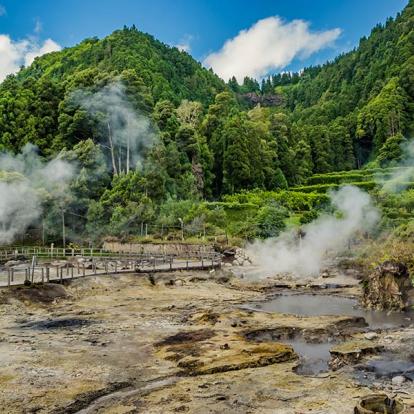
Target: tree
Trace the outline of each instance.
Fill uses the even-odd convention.
[[[233,193],[245,188],[252,188],[252,177],[251,164],[249,156],[249,150],[247,132],[245,125],[246,121],[242,114],[235,115],[228,120],[224,126],[223,131],[223,140],[225,143],[225,147],[223,159],[223,187],[226,192]]]
[[[223,170],[224,154],[226,147],[225,138],[223,132],[224,124],[231,115],[238,112],[237,103],[234,96],[229,92],[222,92],[215,97],[214,103],[209,106],[208,111],[201,125],[201,133],[206,137],[208,145],[212,152],[214,158],[213,173],[214,177],[212,193],[217,196],[222,193],[223,177]]]
[[[303,183],[306,178],[311,174],[312,170],[312,165],[311,148],[309,144],[304,140],[300,140],[295,148],[295,152],[294,161],[296,168],[295,172],[294,181],[297,185]]]
[[[357,133],[359,138],[367,138],[372,144],[376,154],[388,137],[397,135],[405,130],[406,124],[405,105],[404,103],[407,99],[404,90],[400,87],[398,78],[395,77],[390,79],[378,95],[374,98],[363,108],[358,117],[358,129]]]
[[[179,106],[176,111],[178,119],[181,123],[181,124],[185,124],[190,126],[195,129],[200,126],[201,120],[203,113],[203,105],[199,102],[193,101],[183,100]]]
[[[404,153],[403,148],[403,144],[407,142],[407,141],[401,133],[397,134],[388,138],[380,149],[378,153],[377,159],[380,163],[381,166],[386,166],[392,164],[398,164],[401,160]]]
[[[276,237],[286,228],[285,219],[287,218],[287,214],[286,210],[275,205],[268,205],[259,209],[259,210],[255,219],[257,230],[256,236],[262,238]]]

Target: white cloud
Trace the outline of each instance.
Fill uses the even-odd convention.
[[[35,58],[44,54],[52,52],[61,50],[61,49],[60,45],[59,45],[51,39],[49,38],[44,41],[43,45],[33,44],[31,45],[24,58],[25,66],[29,65],[33,62]]]
[[[42,31],[42,22],[38,19],[35,20],[35,26],[34,31],[37,35],[38,34]]]
[[[248,29],[240,31],[237,36],[226,41],[220,51],[211,54],[204,60],[204,64],[212,69],[226,81],[234,75],[240,83],[245,76],[259,78],[267,74],[270,70],[281,69],[287,66],[296,58],[304,59],[323,48],[331,46],[341,33],[341,29],[337,28],[325,31],[311,32],[309,26],[309,22],[301,20],[294,20],[290,22],[286,22],[276,15],[258,21]]]
[[[193,36],[189,35],[187,35],[183,37],[178,44],[174,45],[177,48],[181,51],[183,51],[189,53],[191,50],[191,42],[193,38]]]
[[[0,4],[0,16],[2,16],[6,15],[6,10],[4,6]]]
[[[0,83],[8,75],[17,72],[22,65],[29,66],[35,58],[49,52],[61,50],[61,47],[51,39],[47,39],[41,44],[36,40],[32,38],[24,39],[20,41],[14,41],[7,35],[0,35]]]

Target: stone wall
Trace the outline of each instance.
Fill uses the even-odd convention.
[[[110,242],[105,242],[102,249],[116,253],[120,252],[129,253],[136,253],[140,254],[144,253],[155,254],[165,254],[177,256],[190,256],[194,254],[211,253],[215,251],[212,245],[177,243],[132,243]]]

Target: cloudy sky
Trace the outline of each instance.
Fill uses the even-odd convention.
[[[384,22],[388,16],[393,16],[407,4],[408,0],[206,0],[154,0],[150,2],[141,0],[72,0],[68,1],[46,0],[0,0],[0,81],[8,74],[17,71],[20,66],[30,64],[36,56],[76,44],[84,38],[95,36],[102,37],[123,26],[135,24],[138,29],[150,33],[162,41],[187,51],[206,66],[211,67],[226,80],[234,74],[240,81],[246,75],[259,78],[269,73],[300,69],[306,66],[322,63],[355,46],[361,36],[369,34],[371,28],[379,22]]]

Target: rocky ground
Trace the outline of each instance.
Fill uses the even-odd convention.
[[[226,267],[223,271],[161,274],[88,277],[65,282],[63,286],[56,284],[2,290],[0,296],[0,412],[11,413],[194,413],[351,413],[359,398],[373,392],[395,393],[409,406],[414,404],[414,385],[407,379],[370,379],[363,369],[357,376],[353,367],[384,352],[399,352],[410,357],[414,343],[414,327],[367,333],[360,318],[345,316],[326,316],[304,317],[252,311],[240,307],[248,302],[261,300],[283,288],[294,286],[298,289],[353,296],[360,294],[360,287],[349,277],[325,276],[312,283],[297,284],[291,281],[266,280],[258,282],[248,277],[233,277]],[[298,336],[306,341],[337,340],[329,372],[307,376],[296,373],[300,360],[287,340]]]

